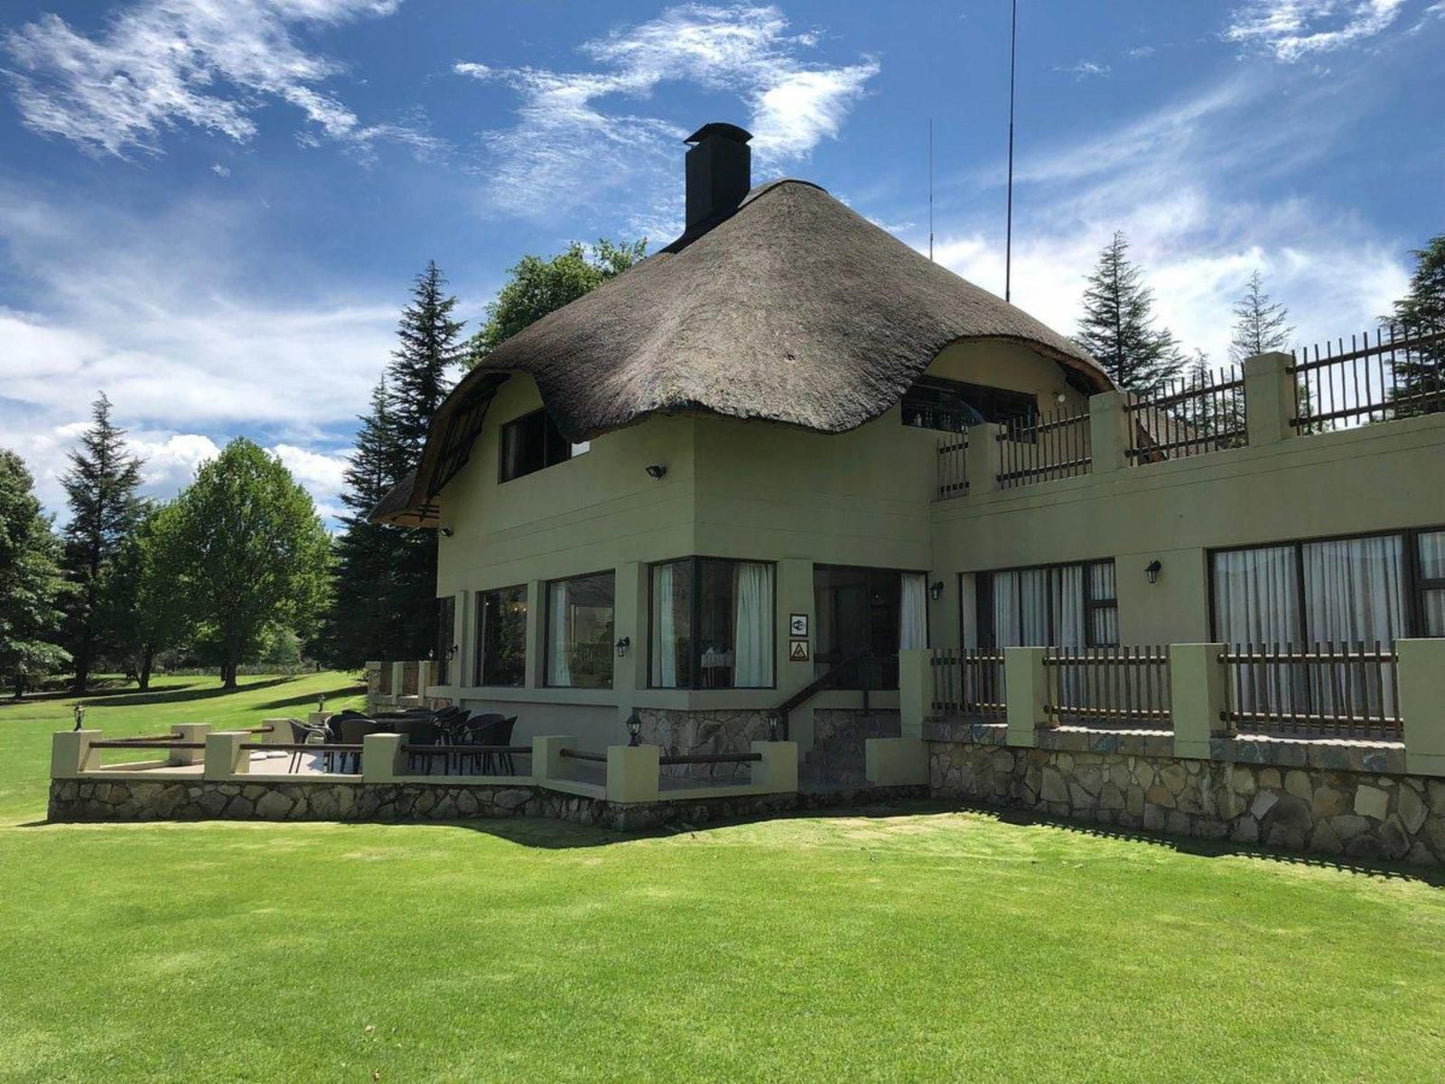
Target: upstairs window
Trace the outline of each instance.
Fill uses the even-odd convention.
[[[540,409],[503,425],[501,431],[500,482],[505,482],[566,461],[587,451],[589,443],[571,444],[559,431],[545,409]]]
[[[981,424],[1017,422],[1030,425],[1037,416],[1037,399],[1033,394],[928,377],[918,379],[902,399],[902,421],[906,426],[960,433],[968,427]]]

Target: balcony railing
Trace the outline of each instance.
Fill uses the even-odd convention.
[[[1003,653],[999,650],[988,650],[940,648],[932,652],[932,710],[934,715],[972,717],[990,721],[1002,721],[1006,714]]]
[[[1059,411],[1027,420],[1009,422],[996,436],[1000,446],[1000,470],[997,477],[999,485],[1005,489],[1088,473],[1092,462],[1091,449],[1090,416],[1086,411]]]
[[[1230,366],[1217,372],[1199,371],[1168,383],[1148,397],[1130,398],[1125,407],[1130,420],[1128,458],[1132,465],[1159,462],[1244,446],[1248,440],[1244,376],[1236,366]]]
[[[1295,351],[1289,371],[1295,378],[1295,409],[1290,424],[1299,435],[1317,434],[1371,423],[1445,411],[1445,330],[1424,331],[1391,325],[1361,335],[1352,335],[1347,345],[1343,338]]]
[[[1044,659],[1048,684],[1048,703],[1044,710],[1064,723],[1080,723],[1093,726],[1169,729],[1171,722],[1171,689],[1167,648],[1155,646],[1082,649],[1053,648]]]
[[[1247,645],[1227,651],[1222,658],[1229,670],[1229,704],[1224,720],[1243,730],[1312,736],[1398,738],[1400,730],[1397,654],[1392,646],[1375,644]]]

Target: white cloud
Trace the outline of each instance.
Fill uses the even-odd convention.
[[[817,33],[789,34],[787,21],[777,7],[741,5],[726,7],[691,4],[668,8],[657,18],[582,44],[579,52],[598,63],[597,71],[561,72],[533,67],[501,69],[471,61],[454,64],[454,73],[476,79],[504,83],[522,95],[515,127],[485,134],[491,204],[507,211],[537,216],[553,214],[584,204],[602,189],[628,189],[636,206],[640,180],[657,181],[674,143],[688,132],[667,119],[616,107],[618,99],[645,100],[663,83],[689,83],[708,91],[736,94],[749,111],[754,151],[764,171],[804,157],[824,138],[835,138],[848,113],[880,66],[872,58],[841,66],[810,63],[799,54],[817,45]]]
[[[366,151],[379,140],[399,140],[419,150],[434,150],[438,142],[412,127],[386,124],[364,126],[354,112],[319,86],[344,70],[336,61],[306,51],[292,34],[293,26],[327,26],[394,12],[400,0],[140,0],[111,17],[104,31],[92,37],[77,31],[56,14],[46,14],[0,37],[0,44],[10,57],[9,75],[22,120],[31,130],[68,139],[94,152],[122,156],[134,148],[158,154],[162,135],[182,125],[200,128],[243,143],[256,134],[255,114],[270,101],[284,101],[299,110],[310,124],[309,137],[323,136]]]
[[[1107,64],[1101,64],[1094,61],[1085,59],[1067,67],[1055,67],[1054,71],[1074,75],[1078,81],[1093,77],[1108,77],[1111,73],[1111,66]]]
[[[210,171],[222,178],[228,178],[232,175],[230,168],[220,163],[215,163],[210,167]]]
[[[1334,51],[1373,38],[1391,27],[1404,10],[1404,0],[1250,0],[1232,12],[1229,24],[1223,34],[1225,40],[1266,51],[1282,61],[1292,62],[1313,54]]]

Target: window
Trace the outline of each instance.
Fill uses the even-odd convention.
[[[1424,531],[1416,534],[1419,601],[1417,607],[1419,632],[1426,637],[1445,637],[1445,530]]]
[[[860,567],[814,566],[816,634],[815,671],[819,676],[842,664],[854,671],[846,681],[853,687],[897,688],[897,654],[899,650],[927,647],[927,577],[921,573]]]
[[[550,582],[547,586],[547,634],[546,683],[551,686],[586,688],[611,688],[613,681],[615,573],[608,572]]]
[[[527,589],[521,585],[480,592],[477,616],[477,649],[475,671],[478,685],[519,687],[525,685],[527,613]]]
[[[455,595],[438,599],[438,615],[436,661],[436,684],[441,685],[450,685],[451,669],[451,660],[455,650]]]
[[[546,410],[541,409],[502,425],[501,433],[500,481],[505,482],[566,461],[587,451],[590,443],[570,444],[558,430]]]
[[[1103,647],[1118,644],[1118,618],[1114,561],[1110,560],[986,572],[975,576],[976,616],[980,647],[992,648],[1015,646]]]
[[[955,432],[960,432],[973,425],[1017,421],[1023,424],[1031,424],[1037,416],[1037,400],[1033,394],[926,377],[917,381],[904,396],[902,403],[902,421],[906,426]]]
[[[774,570],[773,564],[706,558],[690,558],[653,565],[650,574],[650,686],[657,688],[764,688],[774,686],[775,629]]]

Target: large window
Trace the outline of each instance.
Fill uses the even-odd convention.
[[[918,379],[902,399],[902,422],[907,426],[955,432],[983,423],[1032,422],[1037,414],[1037,400],[1033,394],[928,377]]]
[[[976,619],[979,647],[991,648],[1018,646],[1100,647],[1118,645],[1118,621],[1114,561],[1103,561],[1045,566],[978,573],[975,577]]]
[[[476,660],[475,670],[478,685],[519,687],[525,684],[527,607],[527,590],[521,585],[480,592],[477,611]]]
[[[613,681],[614,640],[614,572],[607,572],[550,582],[547,586],[547,633],[546,684],[553,686],[588,688],[611,688]]]
[[[762,688],[774,685],[774,565],[767,563],[704,558],[691,558],[652,565],[650,576],[650,686],[660,688]]]
[[[544,408],[502,425],[501,431],[500,481],[505,482],[565,461],[588,450],[589,443],[570,444],[560,432]]]
[[[455,631],[455,596],[446,596],[438,599],[438,617],[436,659],[436,684],[441,685],[450,685],[451,671],[451,662],[455,649],[454,645]]]
[[[925,574],[861,567],[815,566],[814,579],[816,634],[815,670],[820,676],[841,665],[848,670],[843,683],[855,687],[897,688],[897,651],[927,647],[927,584]]]

